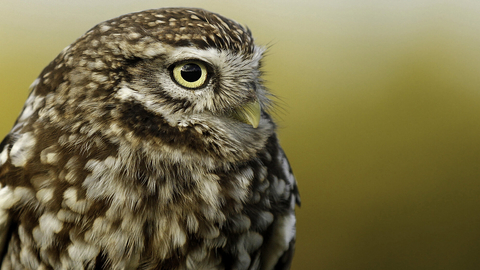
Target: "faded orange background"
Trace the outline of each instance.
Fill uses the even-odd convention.
[[[298,179],[303,204],[298,213],[297,250],[292,269],[480,269],[480,1],[464,0],[347,1],[343,0],[257,1],[60,1],[3,1],[0,10],[0,136],[7,134],[26,100],[29,86],[44,67],[66,46],[98,22],[130,12],[168,6],[189,6],[200,7],[216,12],[245,24],[253,31],[258,43],[270,47],[265,62],[267,85],[279,98],[276,117],[280,125],[280,137]]]

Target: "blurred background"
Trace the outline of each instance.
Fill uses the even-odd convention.
[[[47,64],[65,47],[97,23],[130,12],[169,6],[191,6],[205,8],[247,25],[253,32],[258,43],[270,47],[265,62],[267,85],[279,98],[276,116],[280,125],[280,138],[297,177],[302,197],[302,207],[298,209],[297,249],[292,269],[480,269],[480,2],[471,0],[411,0],[397,1],[373,0],[223,1],[124,1],[1,0],[0,21],[0,137],[8,133],[26,100],[29,86]]]

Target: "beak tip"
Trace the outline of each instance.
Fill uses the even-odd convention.
[[[256,99],[255,101],[248,103],[243,106],[236,109],[235,109],[234,113],[234,117],[238,120],[242,122],[250,125],[254,128],[258,128],[261,116],[261,108],[259,103]]]
[[[260,120],[259,122],[260,119],[257,119],[259,120],[252,122],[254,123],[249,123],[253,126],[252,127],[256,129],[257,127],[258,129],[259,124]]]

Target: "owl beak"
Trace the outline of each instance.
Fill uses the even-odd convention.
[[[233,112],[233,117],[238,120],[242,122],[250,125],[254,128],[257,128],[259,124],[260,120],[261,112],[261,108],[259,102],[256,100],[252,102],[250,102],[240,107],[235,109]]]

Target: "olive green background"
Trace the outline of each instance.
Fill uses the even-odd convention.
[[[253,32],[258,43],[269,47],[265,62],[267,85],[278,97],[276,114],[281,141],[297,177],[302,197],[302,207],[298,209],[297,249],[292,269],[480,269],[480,1],[469,0],[346,1],[342,0],[320,1],[121,1],[9,1],[1,0],[0,16],[0,136],[7,134],[27,97],[29,86],[44,67],[66,46],[98,22],[129,12],[168,6],[195,6],[214,11],[248,26]]]

